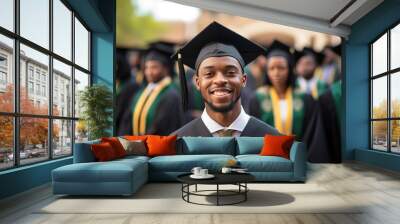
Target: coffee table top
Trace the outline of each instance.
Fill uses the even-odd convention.
[[[254,176],[248,173],[225,173],[227,174],[219,173],[214,173],[212,174],[216,177],[209,179],[194,179],[189,176],[193,173],[188,173],[186,174],[178,175],[177,180],[183,183],[190,184],[227,184],[246,183],[251,182],[255,180]]]

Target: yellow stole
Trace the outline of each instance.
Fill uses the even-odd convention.
[[[279,101],[279,97],[276,91],[273,87],[269,88],[272,104],[273,113],[274,119],[274,125],[278,130],[280,132],[286,135],[291,135],[292,133],[293,121],[293,94],[292,89],[291,87],[287,88],[285,95],[285,100],[287,104],[287,113],[286,122],[282,121]]]
[[[141,135],[145,134],[146,130],[146,122],[148,113],[150,109],[150,108],[161,91],[172,82],[171,77],[167,77],[160,81],[160,83],[153,89],[145,88],[145,89],[139,98],[137,103],[134,109],[133,118],[133,125],[132,123],[133,130],[133,134],[136,135]]]

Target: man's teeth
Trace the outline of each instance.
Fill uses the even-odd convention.
[[[216,90],[216,92],[215,90],[213,94],[220,96],[225,95],[230,93],[230,91],[226,90]]]

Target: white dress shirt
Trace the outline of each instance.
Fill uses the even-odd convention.
[[[201,118],[203,122],[210,132],[214,137],[218,137],[219,136],[217,132],[221,130],[234,130],[233,132],[233,136],[235,137],[240,136],[240,135],[246,126],[250,118],[250,116],[244,111],[243,107],[241,107],[241,111],[238,117],[227,127],[222,126],[210,117],[205,108],[201,116]]]

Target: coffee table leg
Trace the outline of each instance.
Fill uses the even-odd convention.
[[[197,184],[195,184],[195,192],[197,192]]]
[[[217,184],[217,206],[219,206],[219,184]]]
[[[245,192],[245,201],[247,201],[247,191],[248,193],[247,185],[247,181],[245,184],[245,190],[244,188]]]

